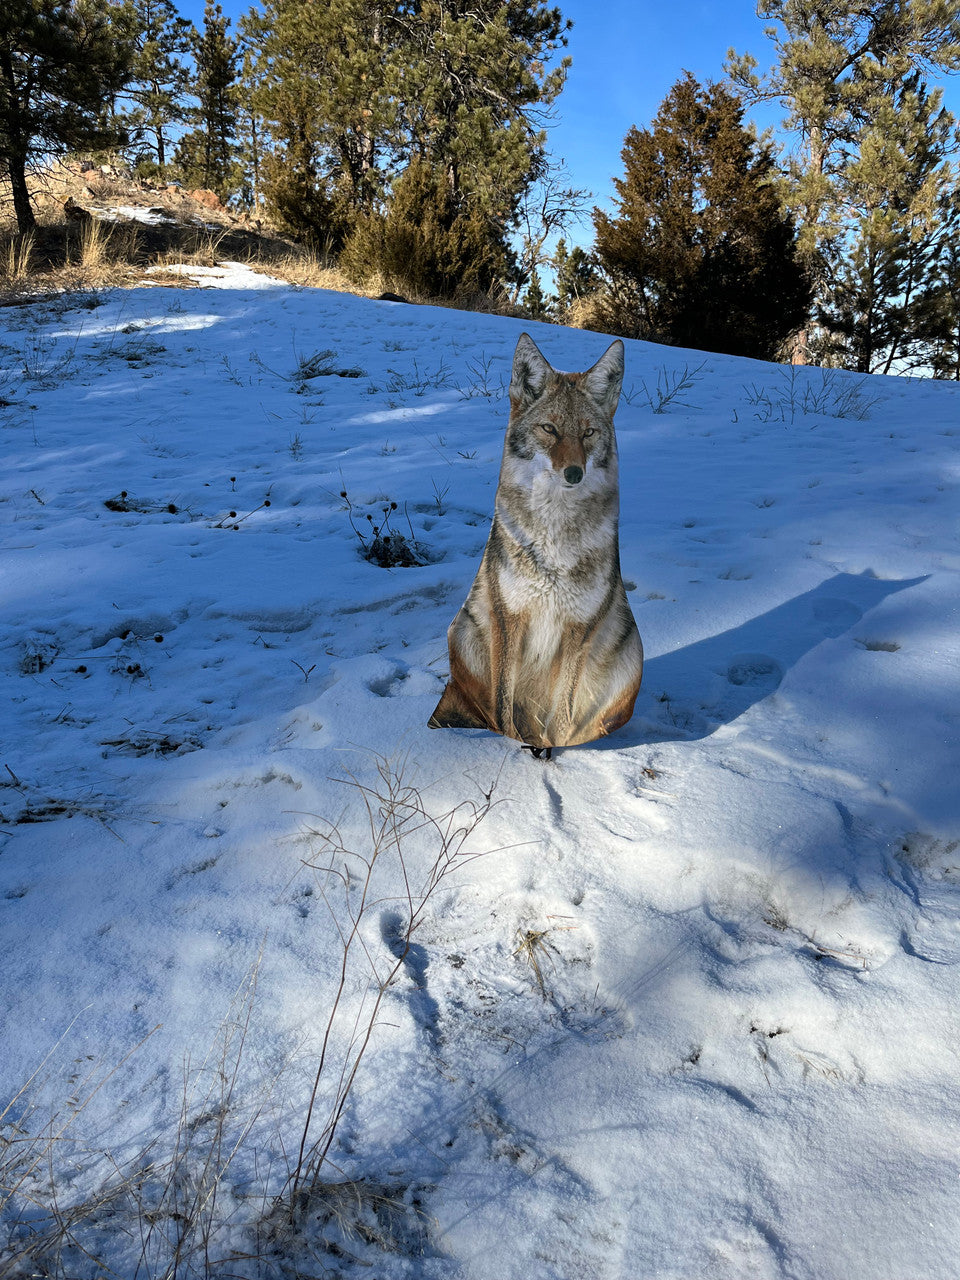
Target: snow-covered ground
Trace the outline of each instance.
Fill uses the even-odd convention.
[[[5,1209],[22,1247],[55,1189],[60,1212],[116,1183],[114,1199],[71,1229],[120,1276],[172,1274],[168,1254],[205,1159],[221,1171],[208,1255],[187,1252],[175,1274],[430,1277],[446,1280],[954,1280],[960,1243],[960,523],[960,389],[952,385],[799,370],[630,342],[620,411],[622,569],[648,657],[635,717],[613,738],[540,761],[491,733],[426,729],[446,674],[445,630],[471,584],[487,534],[507,413],[504,391],[516,338],[526,328],[557,368],[584,369],[607,348],[603,335],[292,287],[231,267],[192,273],[205,289],[114,291],[0,312],[2,523],[0,875],[3,963],[0,1093],[5,1101],[37,1074],[2,1120],[7,1141],[73,1120]],[[292,1228],[269,1214],[270,1198],[291,1184],[325,1038],[327,1047],[304,1151],[315,1151],[371,1019],[376,988],[403,956],[345,1102],[310,1211]],[[386,570],[361,558],[361,538],[395,501],[390,526],[421,547],[426,564]],[[400,794],[401,838],[380,840],[356,937],[350,935],[377,824],[378,765]],[[102,1275],[88,1256],[67,1247],[62,1274]],[[447,873],[423,901],[433,862],[447,850]],[[420,923],[404,956],[403,933],[412,906]]]

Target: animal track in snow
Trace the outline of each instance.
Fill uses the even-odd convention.
[[[783,669],[776,659],[764,654],[740,654],[733,657],[725,672],[726,679],[732,685],[739,687],[747,686],[753,689],[762,690],[765,694],[771,692],[778,687],[783,677]]]
[[[172,890],[178,883],[184,879],[198,875],[215,867],[219,861],[219,857],[210,857],[192,865],[183,866],[171,874],[166,883],[167,891]]]
[[[367,684],[368,689],[378,697],[397,697],[400,693],[402,684],[407,680],[409,672],[397,666],[393,671],[381,676],[371,679]]]

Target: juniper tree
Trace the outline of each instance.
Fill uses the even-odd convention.
[[[204,16],[204,31],[191,30],[191,43],[195,66],[192,90],[200,104],[188,113],[197,126],[179,140],[175,158],[183,179],[188,185],[212,189],[225,201],[238,190],[241,176],[237,160],[238,92],[236,85],[238,60],[237,41],[229,35],[229,20],[224,17],[220,4],[207,0]]]
[[[171,128],[185,120],[188,111],[187,96],[190,86],[190,72],[184,59],[191,53],[190,37],[191,23],[179,15],[171,0],[130,0],[136,26],[133,74],[125,93],[135,105],[126,111],[123,118],[139,148],[138,161],[143,168],[146,155],[153,155],[146,167],[154,166],[161,179],[165,176]],[[142,147],[148,138],[145,154]]]
[[[774,23],[765,30],[775,46],[776,64],[765,76],[757,76],[757,59],[730,51],[728,71],[748,103],[766,100],[779,101],[788,113],[784,125],[800,135],[802,146],[791,167],[791,180],[785,197],[798,222],[800,249],[822,302],[828,262],[834,243],[845,235],[845,185],[851,160],[857,156],[863,137],[883,109],[915,74],[960,69],[960,0],[759,0],[758,15]]]
[[[738,99],[720,85],[702,87],[688,72],[666,96],[649,130],[630,128],[623,147],[624,178],[615,180],[617,216],[595,209],[596,255],[608,288],[603,317],[613,332],[665,343],[768,359],[775,358],[784,340],[804,319],[810,296],[808,281],[798,259],[793,223],[781,207],[773,155],[742,124],[743,109]]]
[[[26,171],[33,159],[86,147],[97,149],[116,145],[122,138],[106,119],[104,105],[122,87],[128,75],[132,51],[130,27],[125,9],[106,0],[5,0],[0,9],[0,162],[10,182],[19,232],[28,232],[36,225],[26,180]]]
[[[426,161],[413,158],[395,183],[385,209],[359,215],[341,258],[341,266],[355,279],[366,280],[379,275],[388,285],[424,298],[468,296],[488,292],[508,272],[507,251],[484,213],[476,208],[459,209],[445,171],[432,169]]]

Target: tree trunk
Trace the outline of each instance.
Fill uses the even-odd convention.
[[[27,186],[25,174],[26,162],[24,157],[9,156],[7,163],[8,174],[12,190],[14,208],[19,233],[24,234],[34,230],[37,225]]]

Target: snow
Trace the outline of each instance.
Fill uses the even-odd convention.
[[[322,1176],[387,1187],[402,1224],[378,1225],[393,1251],[327,1223],[295,1238],[299,1273],[481,1280],[774,1280],[953,1280],[960,1204],[960,661],[959,392],[955,385],[781,367],[630,342],[620,411],[622,567],[648,658],[634,720],[610,739],[539,761],[491,733],[426,729],[446,674],[445,630],[474,578],[493,507],[513,346],[525,328],[557,368],[586,369],[608,345],[603,334],[291,287],[237,265],[182,269],[204,288],[121,290],[3,310],[0,336],[3,750],[0,762],[0,904],[4,943],[2,1100],[41,1070],[5,1119],[70,1109],[78,1075],[109,1076],[77,1117],[53,1176],[61,1204],[89,1195],[105,1176],[100,1151],[123,1167],[172,1141],[182,1107],[195,1134],[210,1111],[208,1062],[228,1061],[230,1028],[248,1025],[229,1122],[251,1128],[222,1181],[230,1275],[287,1275],[280,1255],[253,1263],[250,1224],[292,1171],[337,985],[346,917],[337,848],[370,852],[364,796],[385,757],[434,818],[476,804],[484,815],[434,894],[382,1004]],[[336,1018],[318,1108],[326,1118],[342,1061],[371,1016],[376,983],[396,965],[403,922],[436,857],[436,832],[405,836],[404,872],[391,848],[380,855]],[[386,570],[361,558],[359,536],[394,501],[391,526],[426,549],[427,564]],[[85,1240],[120,1275],[144,1274],[150,1247],[101,1217]],[[78,1251],[67,1274],[99,1274]]]

